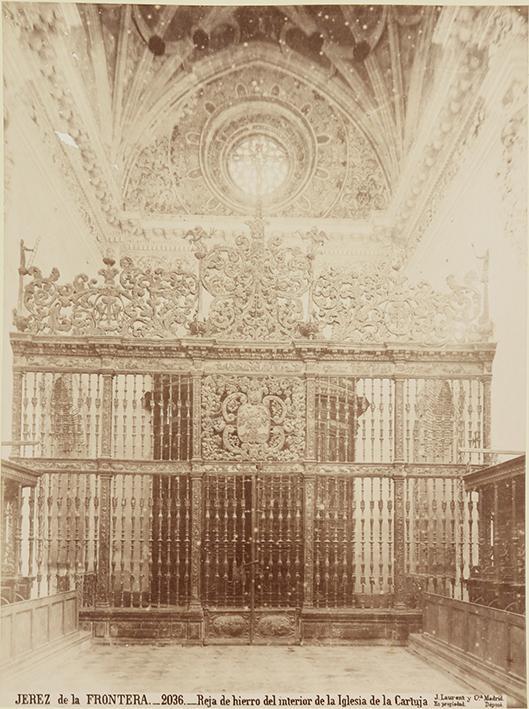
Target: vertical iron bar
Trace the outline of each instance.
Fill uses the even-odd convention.
[[[202,492],[202,474],[197,472],[192,472],[191,477],[191,514],[189,515],[189,508],[186,504],[186,529],[190,529],[189,535],[190,539],[190,607],[200,607],[200,573],[201,551],[201,528]]]
[[[303,476],[304,508],[303,506],[304,517],[304,552],[303,557],[304,561],[303,570],[303,603],[304,607],[312,607],[314,604],[314,569],[315,565],[314,556],[315,548],[317,557],[319,553],[319,544],[314,534],[315,528],[314,512],[315,510],[315,487],[316,479],[314,474],[308,474]],[[317,575],[319,575],[318,567],[316,563]],[[318,586],[318,581],[316,578],[316,586]],[[319,531],[315,532],[319,535]],[[318,524],[316,528],[318,531]]]

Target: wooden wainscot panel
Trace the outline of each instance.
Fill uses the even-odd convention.
[[[33,625],[33,635],[35,646],[37,647],[45,643],[49,640],[49,618],[48,605],[39,607],[34,610]],[[75,626],[71,629],[75,629]]]
[[[445,605],[444,603],[440,603],[437,608],[437,612],[438,616],[437,621],[437,631],[438,637],[449,641],[450,637],[451,627],[451,617],[450,610],[449,606]]]
[[[2,632],[2,640],[0,643],[0,662],[3,663],[9,660],[12,652],[13,634],[13,614],[2,616],[1,630]]]
[[[483,647],[483,637],[486,632],[486,623],[484,618],[479,612],[479,607],[469,609],[468,620],[469,640],[468,651],[477,657],[485,659],[485,654],[486,648]]]
[[[52,602],[49,609],[50,617],[50,640],[53,640],[63,634],[64,622],[64,604],[60,601],[58,602]]]
[[[440,607],[438,603],[432,603],[426,605],[424,610],[425,618],[425,626],[432,635],[438,636],[440,631],[440,623],[439,614]]]
[[[0,611],[2,634],[2,646],[1,663],[5,664],[17,661],[21,657],[45,647],[51,641],[75,632],[78,628],[76,591],[72,591],[42,598],[21,601],[1,606]],[[65,607],[67,607],[68,624],[64,624]]]
[[[64,605],[64,633],[69,633],[76,629],[77,621],[77,598],[72,598],[65,600]]]
[[[486,660],[497,666],[508,668],[508,663],[509,649],[508,645],[509,641],[508,622],[502,618],[495,617],[495,614],[491,613],[490,619],[486,626],[487,637],[484,639],[487,650],[487,655]]]
[[[18,612],[14,617],[15,626],[14,629],[14,656],[20,655],[32,649],[32,608],[26,608]]]
[[[526,636],[525,627],[523,623],[514,622],[509,625],[509,646],[510,654],[508,658],[509,662],[509,671],[518,677],[524,678],[526,673]]]
[[[451,617],[449,629],[450,635],[450,642],[457,647],[465,651],[467,644],[467,638],[465,626],[466,626],[466,616],[467,614],[463,608],[459,607],[454,607]]]
[[[463,601],[455,600],[426,593],[425,601],[423,634],[411,637],[411,647],[425,657],[428,661],[437,660],[446,668],[450,666],[455,674],[466,678],[477,687],[491,687],[514,698],[525,706],[525,617],[511,612]],[[435,617],[436,609],[442,609],[443,620],[448,618],[448,625],[444,620],[439,626],[439,633],[435,633],[435,623],[431,619]]]

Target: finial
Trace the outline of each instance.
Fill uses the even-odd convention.
[[[23,239],[20,239],[20,252],[19,275],[27,275],[28,273],[26,262],[26,252],[33,252],[34,249],[27,247]]]
[[[315,225],[314,227],[303,235],[301,237],[309,242],[309,250],[308,254],[309,258],[313,258],[319,250],[329,238],[325,231],[320,230],[319,231]]]
[[[19,275],[18,302],[17,311],[20,316],[23,310],[24,294],[24,276],[28,275],[29,272],[26,263],[26,252],[28,251],[32,252],[35,250],[26,246],[22,238],[20,241],[20,252],[19,250],[20,258],[19,267],[18,271]]]
[[[195,257],[200,260],[205,257],[206,253],[205,240],[210,238],[214,234],[212,229],[208,234],[202,226],[197,226],[192,229],[190,229],[185,233],[184,238],[188,240],[192,246]]]

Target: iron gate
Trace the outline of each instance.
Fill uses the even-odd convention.
[[[299,614],[303,598],[303,488],[301,475],[276,475],[260,476],[256,474],[240,475],[207,475],[204,480],[204,496],[202,546],[202,600],[205,611],[206,643],[296,643],[299,639]]]

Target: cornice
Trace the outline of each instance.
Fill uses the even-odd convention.
[[[3,481],[12,481],[19,484],[23,487],[28,486],[34,487],[37,483],[40,474],[39,467],[34,465],[32,460],[27,460],[22,463],[12,460],[2,459],[0,467],[1,473],[1,477]]]
[[[410,168],[401,176],[401,186],[406,189],[398,195],[390,209],[395,215],[395,233],[402,250],[401,257],[403,261],[412,255],[434,217],[448,189],[458,172],[464,171],[464,181],[471,180],[486,159],[499,131],[499,122],[487,120],[491,114],[497,117],[504,103],[504,97],[510,85],[517,81],[527,84],[527,68],[526,47],[527,23],[511,8],[480,8],[483,14],[471,29],[472,43],[465,47],[466,61],[469,68],[475,65],[465,83],[459,83],[458,92],[445,91],[445,101],[437,106],[437,121],[431,114],[427,121],[431,136],[422,144],[420,153],[409,155]],[[450,46],[450,33],[457,33],[460,38],[469,36],[466,28],[458,21],[457,13],[468,12],[469,8],[445,8],[444,12],[450,13],[451,19],[437,40]],[[488,122],[489,129],[482,130]],[[490,130],[491,123],[496,130]],[[456,72],[454,79],[459,80]]]
[[[525,468],[526,464],[525,455],[522,455],[507,461],[485,468],[470,472],[464,475],[464,484],[467,489],[478,490],[487,485],[512,480],[521,476],[525,481]]]
[[[92,474],[129,475],[156,474],[176,476],[187,475],[197,476],[235,474],[245,475],[256,473],[260,475],[295,474],[312,477],[316,474],[326,476],[379,477],[393,478],[397,475],[412,478],[461,478],[465,471],[479,469],[479,466],[470,466],[462,464],[435,464],[351,463],[312,463],[301,460],[289,461],[209,461],[205,460],[191,461],[157,461],[149,460],[97,458],[90,459],[28,458],[16,458],[5,461],[14,468],[26,468],[30,466],[37,476],[47,473],[60,474]]]
[[[460,362],[465,361],[492,362],[496,347],[495,343],[432,348],[414,345],[367,345],[311,340],[252,343],[202,338],[189,338],[174,340],[134,340],[104,336],[100,338],[51,337],[30,335],[23,333],[11,333],[11,342],[14,354],[21,356],[30,354],[83,356],[106,358],[116,356],[154,357],[184,359],[251,360],[267,358],[271,360],[304,361],[318,360],[349,361],[377,361],[399,363],[414,361],[425,362]]]

